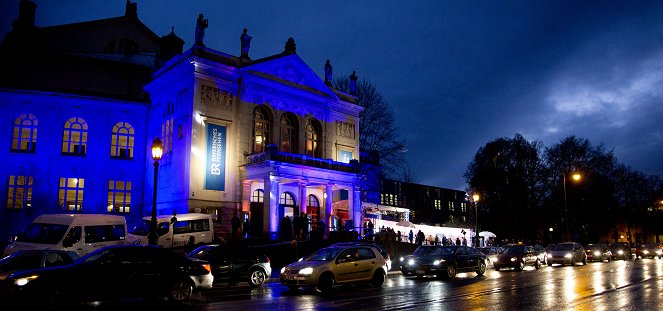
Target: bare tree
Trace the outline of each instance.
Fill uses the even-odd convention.
[[[407,171],[405,167],[406,163],[405,157],[406,147],[405,143],[394,124],[395,120],[393,111],[389,104],[385,101],[381,94],[372,83],[361,78],[357,84],[357,90],[358,104],[365,109],[360,116],[361,119],[359,128],[360,136],[360,148],[367,151],[376,150],[379,155],[379,161],[382,167],[381,173],[384,178],[403,180],[407,174],[412,179],[411,172]],[[338,90],[349,93],[350,87],[348,79],[338,78],[334,80],[334,85]]]

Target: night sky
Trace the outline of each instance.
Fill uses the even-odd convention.
[[[280,53],[288,36],[295,39],[298,54],[322,79],[325,59],[331,59],[334,77],[346,77],[355,69],[359,78],[372,82],[392,107],[396,116],[396,125],[407,143],[407,157],[419,183],[461,190],[466,188],[463,174],[478,149],[490,141],[520,133],[528,140],[538,140],[549,146],[570,135],[588,139],[593,145],[604,144],[607,150],[613,150],[619,162],[650,175],[663,175],[663,1],[315,1],[137,0],[139,19],[159,36],[169,34],[173,25],[176,34],[185,40],[185,50],[193,44],[195,22],[200,12],[210,21],[203,41],[207,47],[234,55],[240,54],[239,37],[244,27],[253,38],[249,56],[256,59]],[[37,1],[36,26],[48,26],[123,16],[126,0]],[[0,35],[9,31],[18,11],[18,0],[2,0],[0,4]]]

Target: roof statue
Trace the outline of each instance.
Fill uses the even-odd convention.
[[[324,66],[324,73],[325,71],[324,82],[327,84],[331,84],[332,78],[332,67],[330,63],[330,60],[326,60],[326,62]]]
[[[248,55],[250,44],[252,37],[247,34],[247,30],[245,27],[240,37],[241,45],[241,53],[240,58],[243,58],[250,59]]]
[[[353,73],[349,76],[349,80],[350,90],[351,94],[356,95],[357,93],[357,89],[356,82],[358,78],[354,70]]]
[[[294,40],[291,36],[286,42],[285,44],[285,48],[284,53],[287,54],[296,54],[296,45]]]
[[[197,45],[204,46],[203,41],[204,34],[205,30],[208,26],[208,19],[203,19],[203,14],[201,13],[198,18],[197,21],[195,32],[195,45]]]

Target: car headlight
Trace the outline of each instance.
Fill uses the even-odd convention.
[[[298,274],[303,275],[311,275],[313,272],[313,268],[311,267],[306,267],[308,268],[301,269]]]
[[[400,257],[400,262],[403,262],[404,261],[404,257]]]
[[[659,250],[658,251],[657,249],[656,254],[660,254],[659,255],[663,253],[663,251]]]
[[[414,259],[410,259],[408,262],[408,265],[415,265],[415,260]]]
[[[644,250],[643,252],[644,254],[648,254],[650,252],[648,250]]]
[[[599,256],[600,254],[600,252],[599,251],[595,251],[594,254],[595,256]]]
[[[553,257],[552,254],[548,253],[547,256],[547,258],[552,258]]]
[[[510,257],[510,261],[514,262],[518,260],[517,259],[516,257],[512,257],[511,259]]]
[[[618,253],[619,255],[623,255],[624,254],[623,250],[619,250]]]
[[[494,262],[498,262],[498,258],[496,257],[493,259],[491,260]]]
[[[433,263],[433,265],[439,265],[444,262],[446,261],[443,259],[439,259],[441,260],[435,260]]]
[[[34,280],[38,278],[38,275],[31,275],[31,276],[19,278],[15,279],[13,283],[18,286],[23,286]]]
[[[280,272],[281,274],[285,273],[286,269],[286,267],[282,267],[284,268],[281,268]]]
[[[567,258],[572,258],[572,254],[571,253],[567,253],[567,255],[566,253],[564,257]]]

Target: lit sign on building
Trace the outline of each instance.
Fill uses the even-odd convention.
[[[226,127],[208,123],[207,126],[207,143],[205,185],[205,189],[223,191],[225,190],[225,169],[226,147]]]
[[[351,151],[342,150],[338,150],[338,162],[349,163],[350,163],[350,160],[352,160],[353,156]]]

